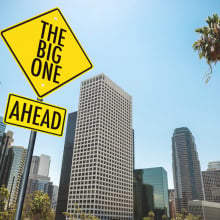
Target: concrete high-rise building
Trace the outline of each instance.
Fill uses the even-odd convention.
[[[143,213],[142,214],[142,216],[138,214],[138,219],[137,217],[134,219],[138,220],[142,220],[144,216],[146,218],[149,211],[154,211],[155,215],[155,220],[160,219],[162,219],[162,215],[166,214],[169,218],[169,210],[168,189],[168,184],[167,173],[164,168],[160,167],[159,167],[154,168],[137,169],[134,171],[135,177],[136,187],[135,192],[135,199],[134,204],[137,204],[134,210],[135,213]],[[142,184],[140,185],[143,189],[142,189],[143,194],[142,192],[139,196],[137,193],[141,189],[137,189],[137,183],[139,182],[138,179],[140,180],[141,179]],[[152,203],[151,198],[149,198],[150,193],[149,188],[150,185],[152,187],[153,199],[153,209],[152,207]],[[142,210],[141,212],[135,209],[140,209],[140,205],[139,204],[142,200]],[[147,192],[149,193],[144,192],[143,188],[144,189],[149,191]],[[147,198],[144,197],[149,197]]]
[[[216,202],[220,203],[220,170],[210,169],[206,170],[208,171],[202,171],[202,175],[204,188],[205,198],[206,201],[215,202]]]
[[[62,165],[60,179],[59,189],[57,202],[56,209],[56,215],[55,219],[58,220],[65,220],[65,216],[62,213],[67,211],[68,194],[69,190],[70,178],[71,173],[72,161],[74,143],[76,124],[77,116],[77,112],[73,112],[68,114],[66,133],[64,147]]]
[[[49,172],[50,164],[50,156],[42,154],[39,156],[33,156],[32,159],[31,164],[28,181],[27,185],[26,194],[29,194],[34,192],[35,191],[41,191],[48,194],[51,200],[52,198],[52,189],[51,187],[53,186],[52,182],[50,182]]]
[[[38,175],[45,176],[49,176],[49,171],[50,165],[51,159],[50,161],[50,156],[42,154],[41,154],[39,158],[38,174]]]
[[[173,172],[175,192],[176,209],[179,214],[182,208],[187,209],[189,200],[203,200],[203,188],[201,174],[200,164],[197,151],[195,142],[192,134],[189,129],[185,127],[174,129],[174,133],[172,139],[172,152]]]
[[[8,159],[6,165],[6,173],[8,178],[7,179],[7,189],[9,190],[10,194],[9,200],[10,206],[12,205],[16,205],[19,191],[20,187],[21,179],[23,173],[24,163],[26,158],[26,154],[27,150],[20,146],[12,146],[9,150],[8,155]]]
[[[82,211],[96,216],[103,220],[106,219],[118,219],[129,220],[133,219],[133,141],[132,118],[132,98],[123,90],[103,74],[101,74],[90,79],[86,80],[81,83],[79,106],[77,118],[76,130],[73,155],[72,164],[67,211],[71,213],[76,213],[74,204],[77,204]]]
[[[29,175],[30,177],[34,175],[37,175],[38,174],[38,170],[39,166],[40,158],[39,156],[32,156],[31,165]]]

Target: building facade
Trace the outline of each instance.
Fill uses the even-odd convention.
[[[216,202],[220,203],[220,170],[219,170],[210,169],[206,171],[202,171],[202,175],[204,188],[205,198],[206,201],[215,202]]]
[[[26,191],[26,195],[27,195],[36,191],[42,191],[43,193],[47,193],[50,199],[51,200],[52,200],[53,192],[53,184],[50,180],[49,174],[50,162],[50,156],[42,154],[39,156],[33,156],[32,159],[31,164],[28,181]]]
[[[134,214],[134,219],[137,220],[141,220],[145,217],[147,217],[149,212],[154,210],[154,189],[152,185],[147,184],[144,182],[143,173],[143,169],[138,169],[140,170],[134,170]]]
[[[135,183],[138,175],[142,182],[141,186],[143,191],[144,187],[146,192],[148,191],[148,193],[142,193],[141,198],[139,197],[141,196],[136,196],[135,199],[134,203],[139,203],[145,199],[145,202],[142,202],[142,210],[143,216],[138,217],[137,220],[139,219],[143,219],[143,217],[147,217],[148,212],[150,211],[154,211],[155,215],[155,220],[160,219],[161,219],[164,214],[168,216],[169,218],[169,209],[168,188],[168,184],[167,173],[164,168],[160,167],[159,167],[154,168],[138,169],[134,171],[135,175]],[[150,186],[152,187],[153,201],[153,209],[151,209],[152,207],[152,202],[150,198],[151,197]],[[137,204],[136,208],[140,209],[138,204]],[[137,195],[137,193],[134,194]],[[147,198],[142,198],[145,197]],[[135,212],[136,214],[136,209]]]
[[[96,216],[103,220],[106,219],[120,219],[129,220],[133,219],[133,142],[132,119],[132,98],[123,90],[103,74],[101,74],[90,79],[86,80],[81,83],[79,106],[78,111],[72,163],[67,212],[76,213],[74,204],[77,204],[82,211]]]
[[[24,165],[26,157],[27,150],[20,146],[13,146],[9,149],[7,161],[5,168],[6,184],[7,188],[10,194],[9,197],[9,202],[10,206],[12,206],[16,205],[19,191],[20,187],[21,179],[23,172]]]
[[[65,216],[62,213],[67,211],[67,207],[69,188],[71,171],[74,142],[76,126],[77,114],[77,112],[73,112],[68,114],[66,133],[65,139],[63,156],[61,172],[58,196],[56,208],[56,215],[55,219],[58,220],[65,220]]]
[[[171,220],[173,217],[174,219],[176,218],[176,214],[175,201],[175,191],[174,189],[170,189],[169,191],[168,189],[169,201],[169,206],[170,216]]]
[[[200,164],[193,135],[189,129],[185,127],[181,127],[174,130],[172,141],[172,152],[173,172],[175,193],[176,210],[179,214],[182,208],[187,209],[189,200],[203,200],[203,188],[201,174]]]
[[[220,218],[220,205],[219,203],[204,201],[195,200],[193,201],[189,201],[188,204],[188,208],[189,212],[195,216],[201,216],[202,218],[202,220],[219,220]]]
[[[11,148],[11,144],[12,144],[14,140],[13,137],[13,132],[11,131],[7,131],[7,133],[4,133],[1,145],[0,146],[0,186],[3,185],[7,185],[8,176],[7,172],[6,165],[9,159],[9,149]]]
[[[1,141],[2,143],[3,136],[5,132],[6,126],[7,125],[3,123],[3,118],[4,117],[0,116],[0,147],[1,145]]]
[[[50,156],[42,154],[41,154],[39,158],[38,173],[38,175],[45,176],[49,176],[50,163],[51,161]]]
[[[58,195],[59,187],[55,185],[53,185],[53,193],[51,203],[51,208],[55,211],[56,211],[57,203]]]

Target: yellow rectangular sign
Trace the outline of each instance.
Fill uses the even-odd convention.
[[[66,109],[39,101],[34,100],[24,97],[13,94],[9,94],[4,119],[4,123],[30,129],[33,130],[55,135],[59,136],[63,135],[64,126],[66,115]]]

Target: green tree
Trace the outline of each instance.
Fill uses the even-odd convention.
[[[11,209],[5,210],[7,200],[8,202],[9,193],[7,188],[3,185],[0,188],[0,220],[13,220],[14,218],[15,213],[15,209],[13,207],[9,208]]]
[[[47,194],[40,191],[37,191],[32,194],[29,194],[26,198],[24,203],[23,212],[23,219],[28,218],[26,219],[41,220],[50,220],[54,219],[54,213],[50,206],[50,199],[48,195]]]
[[[6,202],[9,196],[9,193],[7,188],[3,185],[0,187],[0,212],[3,212],[5,209]]]
[[[218,15],[214,13],[212,17],[209,16],[206,20],[206,21],[208,25],[197,29],[194,31],[200,34],[200,39],[194,42],[193,46],[194,50],[198,52],[199,53],[199,57],[200,59],[205,58],[207,63],[210,67],[209,71],[205,74],[205,79],[206,83],[208,82],[211,77],[212,73],[212,65],[217,63],[217,61],[220,61],[220,19]]]
[[[79,207],[79,205],[78,204],[74,204],[75,212],[73,213],[63,212],[62,214],[66,216],[67,218],[68,216],[70,220],[75,220],[80,218],[82,220],[101,220],[98,217],[91,215],[88,213],[83,212]]]

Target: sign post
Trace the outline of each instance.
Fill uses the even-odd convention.
[[[92,64],[69,25],[59,9],[55,8],[25,21],[5,29],[1,31],[1,35],[16,61],[39,99],[36,101],[10,93],[9,96],[4,119],[4,123],[27,128],[32,130],[30,136],[20,189],[16,213],[15,220],[20,220],[22,212],[23,205],[28,179],[37,131],[43,132],[59,136],[62,136],[66,114],[66,110],[63,108],[44,103],[40,100],[49,94],[93,68]]]
[[[20,220],[21,218],[23,206],[23,204],[25,196],[26,190],[29,174],[32,158],[37,132],[35,131],[31,131],[30,136],[28,148],[26,158],[24,167],[23,172],[22,180],[21,181],[20,190],[18,198],[18,202],[16,211],[15,220]]]

